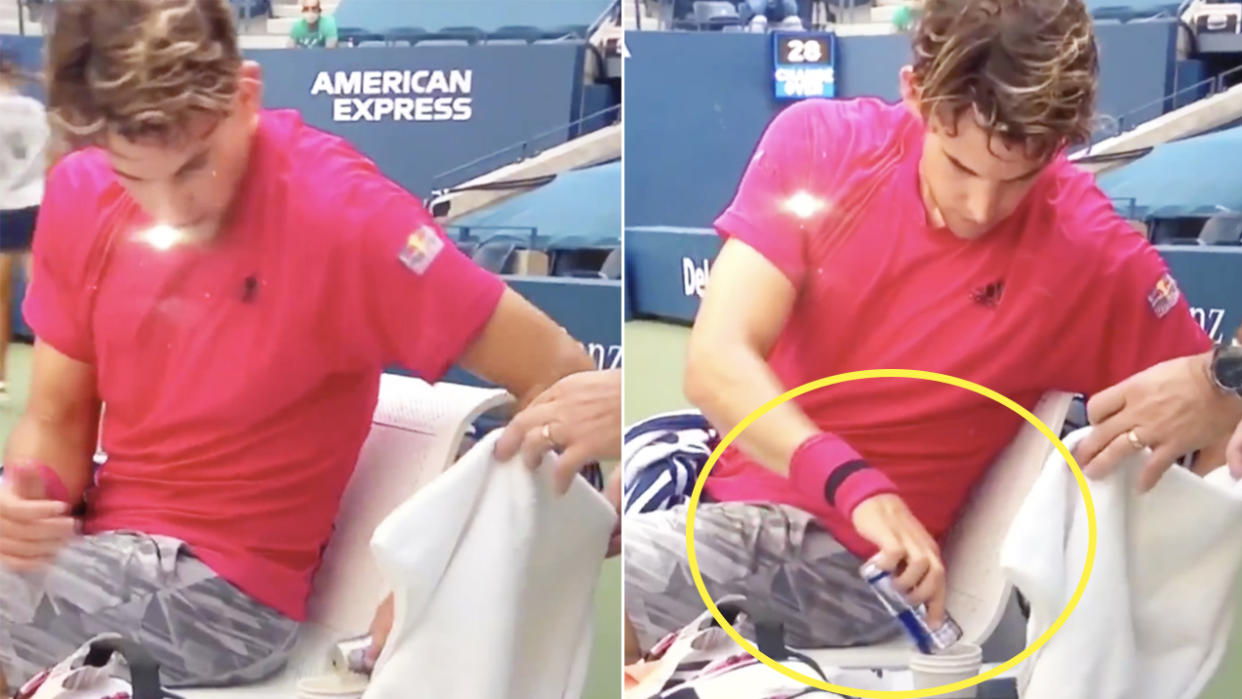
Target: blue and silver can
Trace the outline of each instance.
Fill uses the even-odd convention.
[[[925,605],[912,605],[897,588],[892,575],[871,562],[866,562],[860,569],[860,575],[870,586],[887,610],[900,622],[921,652],[929,655],[944,652],[962,640],[963,633],[957,623],[947,614],[944,623],[933,630],[928,623]]]

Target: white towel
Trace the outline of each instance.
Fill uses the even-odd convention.
[[[1223,466],[1203,479],[1182,468],[1171,468],[1152,491],[1143,496],[1137,492],[1137,476],[1146,455],[1135,454],[1109,478],[1089,482],[1097,516],[1098,536],[1094,567],[1083,597],[1067,623],[1022,669],[1023,699],[1194,699],[1212,677],[1226,647],[1234,612],[1235,585],[1242,556],[1242,484],[1234,481]],[[1073,474],[1058,453],[1053,453],[1018,513],[1002,547],[1001,563],[1009,578],[1031,603],[1028,643],[1043,633],[1063,610],[1078,583],[1085,562],[1087,539],[1086,511]],[[1072,449],[1090,428],[1077,431],[1064,441]]]
[[[479,441],[459,462],[400,506],[377,528],[372,543],[380,568],[395,588],[395,624],[364,699],[405,699],[416,696],[468,699],[577,699],[584,684],[592,637],[594,593],[616,515],[611,505],[582,479],[575,479],[567,495],[559,497],[552,489],[548,461],[534,474],[519,462],[496,463],[492,456],[496,432]]]

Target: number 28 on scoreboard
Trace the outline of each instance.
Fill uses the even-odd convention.
[[[815,97],[835,97],[835,70],[836,36],[829,32],[773,32],[774,69],[773,80],[775,97],[779,99],[801,99]]]

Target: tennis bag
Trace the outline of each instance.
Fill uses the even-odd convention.
[[[625,669],[625,699],[792,699],[796,697],[826,698],[840,696],[809,687],[798,680],[787,677],[760,662],[736,644],[706,610],[695,621],[660,641],[643,660]],[[825,673],[815,660],[784,645],[782,625],[746,613],[744,600],[739,596],[728,596],[720,600],[717,605],[725,619],[736,628],[739,620],[750,618],[756,636],[755,644],[764,654],[788,668],[812,678],[829,681]]]
[[[38,674],[18,691],[13,699],[181,699],[161,688],[158,664],[146,649],[136,642],[114,634],[105,634],[94,638],[56,666]]]

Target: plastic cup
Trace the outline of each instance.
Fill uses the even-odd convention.
[[[968,643],[960,643],[941,653],[935,654],[912,653],[909,665],[913,675],[914,689],[924,689],[946,685],[974,677],[980,673],[982,665],[982,651],[979,645]],[[977,695],[978,685],[964,689],[939,695],[947,699],[974,699]]]

